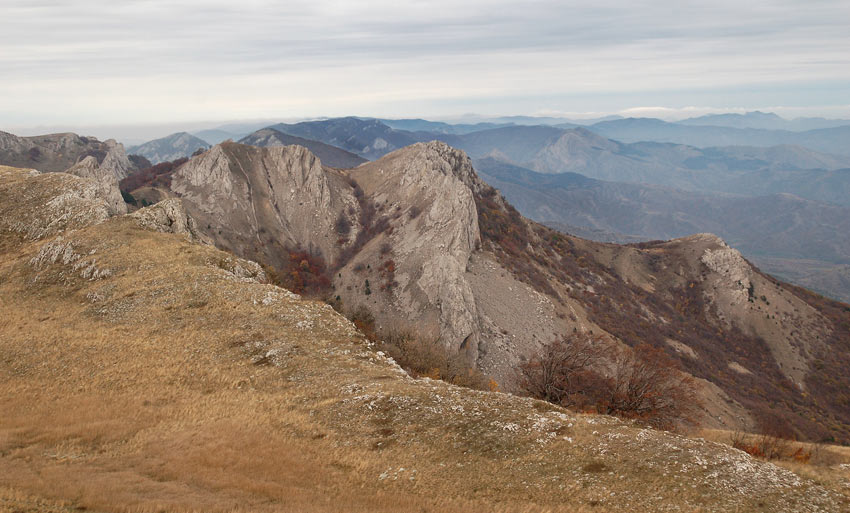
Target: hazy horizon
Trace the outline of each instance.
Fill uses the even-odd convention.
[[[179,132],[187,132],[192,133],[226,126],[243,124],[270,125],[283,122],[289,123],[332,118],[327,116],[309,116],[307,117],[272,117],[268,118],[176,121],[169,123],[157,123],[86,125],[71,123],[67,124],[23,126],[0,126],[0,130],[23,136],[41,135],[51,133],[72,132],[104,139],[113,138],[126,144],[136,144],[163,137]],[[431,117],[423,116],[386,117],[351,114],[338,117],[351,116],[365,118],[398,119],[421,119],[451,123],[479,123],[502,118],[517,117],[559,118],[576,121],[591,120],[613,116],[643,118],[655,118],[673,122],[699,116],[715,114],[743,114],[754,112],[772,113],[789,120],[807,117],[821,117],[829,119],[850,119],[850,105],[845,117],[831,117],[827,114],[819,115],[820,111],[814,111],[811,116],[791,116],[778,114],[784,110],[780,107],[760,109],[730,108],[705,108],[691,107],[683,109],[675,109],[660,107],[640,107],[614,112],[550,112],[523,114],[485,115],[472,113]]]
[[[235,4],[226,1],[156,0],[129,3],[98,0],[12,0],[5,2],[0,28],[4,36],[0,65],[9,79],[0,82],[0,129],[71,126],[84,127],[198,124],[202,120],[291,119],[353,115],[398,118],[452,119],[474,111],[482,116],[517,115],[578,117],[628,113],[669,118],[728,111],[770,110],[788,118],[803,116],[850,118],[850,6],[844,1],[828,0],[800,3],[778,0],[747,2],[683,3],[602,1],[591,4],[542,0],[520,4],[500,0],[453,3],[440,0],[426,3],[385,1],[351,4],[333,0],[276,2],[249,0]]]

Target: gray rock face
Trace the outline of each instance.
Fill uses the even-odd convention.
[[[70,229],[75,229],[100,223],[109,217],[109,206],[100,194],[99,185],[95,180],[62,173],[40,173],[36,171],[0,166],[0,228],[19,233],[29,239],[36,240],[52,236]]]
[[[112,172],[118,181],[127,177],[134,169],[125,152],[123,144],[119,143],[112,139],[109,139],[102,144],[106,147],[106,155],[100,163],[101,167]]]
[[[363,165],[351,173],[372,200],[392,216],[392,231],[385,232],[365,247],[346,267],[336,281],[347,303],[365,303],[375,311],[380,322],[389,323],[395,318],[408,319],[419,331],[438,333],[443,344],[452,351],[464,352],[472,362],[476,359],[479,340],[478,314],[474,294],[464,275],[471,255],[481,243],[473,191],[481,186],[465,153],[438,142],[416,144],[390,154],[376,162]],[[384,271],[353,271],[365,265],[386,269],[386,261],[393,261],[398,286],[382,290],[381,284],[389,279]],[[360,281],[370,274],[377,292],[366,298]],[[381,254],[389,246],[390,252]]]
[[[209,244],[209,239],[198,229],[197,224],[186,212],[180,200],[176,198],[171,198],[139,210],[129,215],[141,226],[150,230],[166,233],[186,234],[192,241]]]
[[[86,178],[92,179],[97,183],[98,195],[106,201],[109,206],[110,214],[123,214],[127,213],[127,206],[120,192],[118,182],[114,170],[104,165],[99,165],[95,157],[88,156],[67,170],[66,173]],[[103,164],[107,164],[106,158]]]
[[[298,248],[321,256],[328,262],[334,261],[340,250],[334,225],[339,216],[358,207],[351,187],[341,175],[326,171],[319,160],[305,148],[298,146],[259,148],[233,143],[224,143],[194,158],[178,169],[173,176],[172,190],[182,197],[189,212],[215,241],[217,245],[233,250],[237,255],[250,256],[265,255],[269,264],[283,263],[288,257],[283,250]]]
[[[72,133],[53,134],[29,137],[20,137],[0,131],[0,165],[36,169],[43,172],[62,172],[89,156],[94,157],[99,165],[110,170],[119,181],[129,175],[134,169],[125,152],[122,144],[111,139],[102,142],[93,137],[82,137]]]

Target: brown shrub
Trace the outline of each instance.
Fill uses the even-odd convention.
[[[433,379],[439,379],[456,385],[479,390],[498,390],[498,384],[474,367],[470,366],[463,354],[452,353],[436,338],[417,336],[405,331],[391,330],[381,335],[378,346],[391,357],[407,372],[415,377],[427,377]]]
[[[640,345],[633,349],[618,349],[604,343],[600,338],[585,334],[574,334],[546,346],[540,355],[520,367],[521,382],[527,392],[534,397],[582,411],[590,410],[640,420],[651,426],[663,429],[671,429],[679,422],[688,421],[699,405],[696,396],[696,385],[692,377],[678,371],[671,359],[661,350],[645,344]]]

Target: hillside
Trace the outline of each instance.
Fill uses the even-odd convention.
[[[20,137],[0,131],[0,165],[31,168],[44,172],[63,172],[87,157],[94,157],[99,165],[111,170],[117,180],[123,179],[136,169],[136,165],[130,161],[124,150],[123,145],[112,139],[102,142],[92,137],[84,137],[71,133],[52,134],[29,137]]]
[[[770,147],[742,146],[743,141],[729,139],[723,147],[650,142],[619,143],[584,128],[563,129],[552,126],[509,126],[459,134],[448,133],[441,125],[433,127],[436,131],[408,131],[392,128],[378,121],[353,118],[338,118],[329,120],[271,127],[286,133],[331,144],[369,159],[378,158],[394,150],[418,141],[439,140],[464,151],[474,158],[492,157],[542,173],[578,173],[595,179],[619,182],[652,184],[692,191],[707,191],[762,196],[787,192],[814,201],[850,205],[850,156],[823,153],[788,143]],[[430,126],[420,122],[404,126]]]
[[[296,146],[259,148],[226,142],[176,168],[166,194],[179,195],[201,230],[220,247],[263,263],[279,284],[325,299],[354,319],[368,311],[377,334],[411,332],[436,341],[494,379],[506,390],[518,390],[517,368],[552,339],[570,332],[602,334],[610,343],[633,346],[644,341],[664,350],[700,381],[706,407],[699,422],[709,426],[755,429],[777,425],[790,435],[811,439],[850,439],[850,411],[839,389],[847,384],[840,369],[850,361],[850,320],[845,306],[806,294],[763,274],[717,236],[703,234],[663,243],[627,246],[596,243],[558,233],[528,221],[478,177],[467,155],[439,142],[415,144],[347,172],[325,167],[305,149]]]
[[[140,155],[149,160],[152,164],[156,164],[167,161],[172,161],[181,158],[188,157],[200,149],[204,149],[210,146],[207,142],[186,132],[178,132],[165,137],[153,140],[131,148],[128,151],[133,154]]]
[[[646,240],[675,238],[694,233],[709,232],[719,235],[749,258],[761,259],[763,269],[801,285],[817,282],[816,274],[831,276],[835,267],[850,264],[850,208],[815,202],[787,194],[753,197],[726,194],[685,191],[658,186],[599,181],[573,173],[541,174],[491,158],[475,160],[475,166],[487,182],[500,190],[523,215],[542,223],[568,224],[577,227],[567,231],[581,236],[581,227],[597,230],[597,234],[586,232],[582,236],[596,240],[609,240],[610,234],[626,234]],[[799,277],[786,268],[792,260],[813,270]],[[850,293],[850,289],[829,287],[835,297],[845,299]],[[770,263],[781,259],[787,263],[779,268]],[[612,240],[626,240],[621,235]],[[827,290],[821,284],[816,290]]]
[[[282,123],[268,127],[283,133],[303,138],[322,142],[356,154],[363,158],[370,160],[376,159],[392,151],[409,145],[419,141],[434,139],[428,136],[419,137],[415,133],[391,128],[377,120],[369,120],[352,117],[288,124]]]
[[[239,140],[239,143],[259,147],[298,145],[306,148],[321,160],[323,164],[332,167],[343,169],[353,168],[363,163],[366,159],[337,147],[320,142],[289,135],[271,128],[263,128]]]
[[[4,167],[0,171],[0,286],[4,314],[0,329],[0,388],[4,414],[0,421],[0,504],[12,510],[259,511],[337,511],[342,503],[348,511],[579,511],[599,507],[607,511],[697,511],[841,511],[848,498],[796,475],[719,444],[639,428],[607,417],[576,415],[547,404],[498,393],[474,392],[434,381],[410,379],[331,308],[268,284],[259,266],[199,243],[194,226],[175,199],[128,216],[105,218],[105,201],[76,193],[95,187],[93,182],[63,174],[42,175]]]

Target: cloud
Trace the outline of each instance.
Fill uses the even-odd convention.
[[[0,116],[18,122],[147,120],[344,114],[409,115],[457,114],[475,108],[510,114],[541,110],[610,111],[655,103],[658,96],[678,103],[666,107],[700,104],[753,105],[764,92],[771,103],[796,106],[843,103],[835,99],[850,92],[850,11],[845,0],[807,2],[804,8],[792,1],[713,2],[601,1],[590,3],[541,0],[528,2],[502,1],[357,2],[330,0],[276,2],[256,0],[228,1],[6,1],[0,21],[0,67],[5,73],[0,89]]]

